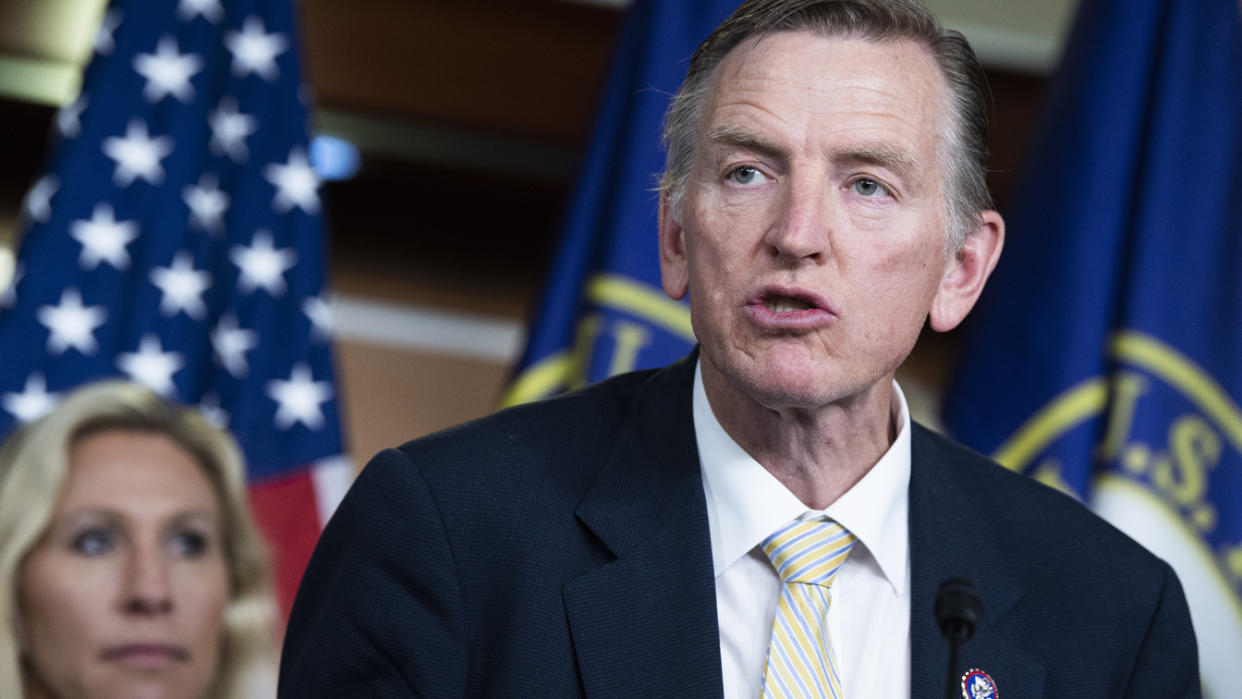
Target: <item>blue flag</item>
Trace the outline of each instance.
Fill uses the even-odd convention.
[[[303,84],[293,5],[271,0],[116,0],[106,12],[79,99],[59,112],[47,171],[27,196],[16,280],[0,299],[0,434],[49,410],[60,396],[83,382],[108,376],[132,377],[173,400],[201,407],[212,421],[233,431],[246,454],[256,516],[275,547],[278,589],[286,609],[335,492],[326,495],[322,486],[353,474],[338,456],[343,453],[325,299],[322,206],[307,155],[307,87]]]
[[[694,343],[687,304],[672,301],[661,291],[657,234],[658,196],[654,190],[664,163],[659,131],[670,97],[683,79],[695,48],[736,8],[739,0],[635,0],[626,18],[595,133],[523,357],[503,403],[507,405],[530,401],[632,369],[662,366],[685,355]]]
[[[1013,206],[1005,253],[974,316],[960,371],[946,401],[946,426],[958,438],[1003,462],[1082,498],[1174,566],[1186,589],[1198,636],[1205,690],[1216,696],[1236,696],[1236,663],[1242,655],[1242,317],[1242,27],[1237,0],[1087,0],[1083,4]]]

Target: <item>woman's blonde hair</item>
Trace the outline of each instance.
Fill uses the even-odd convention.
[[[49,524],[66,482],[71,449],[85,436],[109,430],[131,430],[165,435],[199,462],[214,487],[223,514],[224,542],[230,585],[220,659],[208,697],[226,699],[250,696],[270,678],[274,665],[273,627],[276,611],[266,548],[249,511],[242,457],[236,442],[227,434],[211,426],[199,413],[173,404],[140,385],[124,381],[111,380],[91,384],[74,391],[50,413],[16,430],[0,449],[0,697],[24,697],[17,632],[17,584],[20,566]]]

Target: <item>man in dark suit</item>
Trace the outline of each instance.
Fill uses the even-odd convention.
[[[931,612],[940,581],[958,575],[976,583],[986,611],[951,676],[964,697],[1193,697],[1199,694],[1194,637],[1181,588],[1168,566],[1064,496],[1019,476],[913,424],[894,376],[926,320],[938,332],[954,328],[972,308],[1000,254],[1005,229],[983,186],[987,90],[970,47],[910,0],[751,0],[699,47],[666,121],[669,161],[661,186],[659,242],[665,292],[689,299],[699,350],[668,369],[625,375],[563,397],[510,410],[382,453],[367,466],[319,541],[290,619],[281,672],[281,696],[944,696],[947,651]]]

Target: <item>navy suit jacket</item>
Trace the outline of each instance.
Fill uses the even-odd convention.
[[[559,398],[507,411],[382,452],[366,467],[324,532],[302,582],[288,626],[281,670],[281,697],[716,697],[723,693],[708,520],[691,415],[692,361],[685,360],[663,370],[625,375]],[[977,667],[993,677],[1000,697],[1198,697],[1196,644],[1182,590],[1171,568],[1074,501],[915,425],[913,435],[910,499],[912,697],[942,698],[949,650],[932,617],[934,596],[941,580],[958,575],[976,583],[985,608],[979,630],[963,647],[958,675]]]

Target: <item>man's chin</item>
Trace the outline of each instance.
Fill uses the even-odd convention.
[[[841,388],[838,381],[821,373],[780,371],[740,373],[731,383],[737,390],[751,400],[771,410],[805,409],[810,410],[834,403],[849,395],[849,391]]]
[[[861,387],[858,381],[851,381],[840,372],[832,359],[811,356],[804,348],[769,348],[761,354],[742,352],[716,357],[702,354],[704,379],[711,396],[714,383],[722,384],[717,388],[773,410],[790,409],[811,409],[831,404],[847,398]]]

